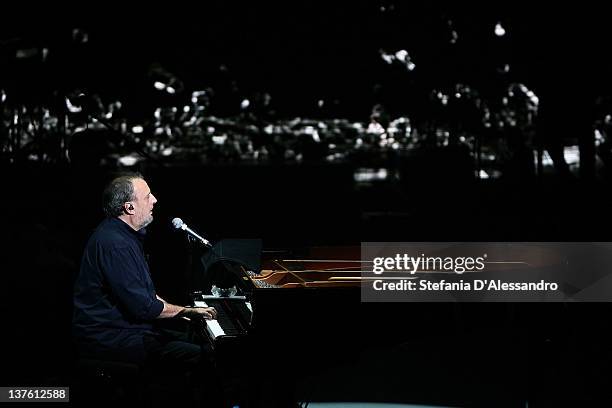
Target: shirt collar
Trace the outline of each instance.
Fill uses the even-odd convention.
[[[118,226],[118,228],[122,229],[126,231],[136,238],[140,240],[141,242],[144,241],[146,234],[146,227],[141,229],[137,231],[132,228],[132,227],[122,220],[116,217],[110,217],[110,222]]]

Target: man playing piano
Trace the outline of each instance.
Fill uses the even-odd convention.
[[[133,173],[114,178],[103,192],[103,209],[106,217],[98,226],[87,243],[74,289],[73,335],[80,355],[100,359],[175,368],[197,375],[204,371],[210,371],[208,355],[203,353],[200,345],[190,342],[184,333],[156,329],[153,324],[156,320],[180,317],[212,319],[217,315],[215,308],[186,308],[169,303],[157,296],[143,250],[145,227],[153,221],[153,209],[157,200],[140,174]]]

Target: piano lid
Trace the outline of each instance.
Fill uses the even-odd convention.
[[[202,256],[201,261],[206,270],[215,263],[222,260],[228,260],[238,263],[247,269],[255,272],[259,272],[261,268],[262,239],[223,239],[218,242]]]
[[[208,286],[213,282],[219,287],[230,287],[234,285],[237,276],[242,274],[241,268],[259,273],[261,269],[262,239],[223,239],[218,242],[201,257],[203,269],[204,279]]]

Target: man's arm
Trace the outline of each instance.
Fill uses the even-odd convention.
[[[167,302],[156,294],[157,299],[163,302],[164,305],[163,309],[157,318],[160,319],[166,318],[181,317],[202,317],[206,319],[212,319],[216,318],[217,314],[215,309],[210,307],[208,308],[188,308],[171,304]]]
[[[153,297],[151,292],[148,288],[147,281],[151,279],[148,274],[140,271],[139,266],[141,262],[140,255],[131,248],[118,248],[110,247],[100,252],[101,261],[104,266],[103,271],[104,275],[108,281],[112,291],[126,310],[129,315],[143,321],[151,321],[158,318],[189,317],[198,317],[206,319],[216,318],[216,311],[212,308],[186,308],[168,303],[158,296]]]
[[[155,292],[149,289],[152,285],[142,254],[130,247],[116,247],[111,244],[100,247],[97,261],[100,265],[102,273],[114,298],[122,307],[125,314],[136,321],[152,321],[159,316],[165,304],[154,296]]]

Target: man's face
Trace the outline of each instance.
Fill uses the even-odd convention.
[[[153,214],[152,216],[153,207],[157,200],[152,193],[147,183],[142,179],[135,179],[132,180],[134,191],[134,200],[132,201],[134,208],[134,225],[136,225],[140,230],[150,224],[153,220]]]

